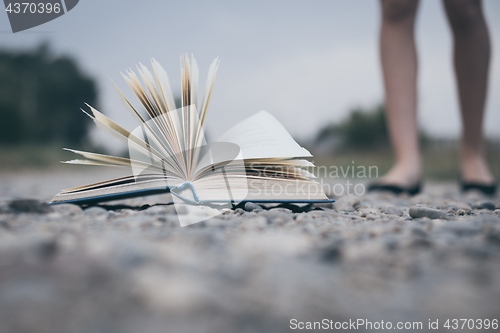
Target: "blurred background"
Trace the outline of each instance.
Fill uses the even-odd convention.
[[[379,4],[377,0],[349,1],[262,1],[240,2],[219,0],[209,1],[159,1],[82,0],[72,11],[55,20],[23,32],[12,34],[6,12],[0,11],[0,172],[5,174],[20,170],[78,168],[59,164],[60,159],[72,159],[73,155],[62,151],[62,146],[119,154],[127,150],[121,143],[96,130],[80,109],[89,103],[125,127],[135,128],[133,120],[123,108],[110,78],[124,91],[129,92],[119,73],[140,63],[148,65],[153,57],[168,71],[174,93],[180,93],[179,57],[183,52],[194,53],[200,68],[200,82],[204,83],[210,62],[219,55],[221,63],[210,107],[207,128],[209,139],[215,139],[231,126],[262,109],[274,114],[297,140],[312,151],[317,165],[377,165],[381,176],[390,166],[392,159],[385,125],[382,80],[378,54]],[[421,0],[416,29],[419,58],[419,116],[424,163],[424,176],[428,179],[456,180],[459,174],[457,156],[460,120],[452,63],[452,38],[440,0]],[[490,164],[496,178],[500,179],[500,32],[500,1],[483,0],[493,47],[485,126]]]

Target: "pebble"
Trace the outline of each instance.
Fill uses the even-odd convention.
[[[342,251],[341,249],[342,243],[341,241],[335,241],[324,248],[322,249],[321,254],[321,259],[327,262],[336,262],[340,260],[341,259]]]
[[[176,204],[175,206],[174,204],[175,212],[178,215],[184,215],[188,214],[189,210],[187,206],[188,205],[181,204],[183,205]]]
[[[422,238],[426,238],[428,234],[427,233],[424,229],[425,228],[414,226],[411,230],[412,235],[417,236]]]
[[[144,210],[144,213],[150,215],[161,215],[172,214],[176,214],[176,210],[174,205],[157,205],[148,208]]]
[[[378,207],[378,203],[373,201],[358,201],[354,202],[353,206],[356,210],[367,209]]]
[[[412,238],[409,244],[410,248],[427,248],[432,246],[433,244],[433,243],[430,239],[426,238],[418,237],[419,236]]]
[[[369,214],[381,214],[381,210],[377,208],[359,207],[361,208],[357,208],[357,212],[358,210],[362,215],[364,217],[368,215]]]
[[[354,212],[355,210],[354,205],[355,205],[359,204],[359,200],[355,197],[346,196],[338,199],[337,200],[337,201],[333,203],[333,209],[339,212],[341,211],[348,212]]]
[[[461,209],[470,211],[471,210],[471,206],[465,202],[454,199],[447,199],[440,205],[440,209],[447,210],[451,209],[452,210],[456,211]]]
[[[496,209],[494,212],[494,214],[498,215],[499,217],[500,215],[500,209]]]
[[[81,214],[83,212],[82,208],[78,205],[72,204],[57,204],[51,206],[53,210],[54,211],[59,213],[63,215],[69,216]]]
[[[489,201],[480,201],[482,202],[478,202],[473,205],[473,208],[478,209],[485,209],[493,211],[495,210],[495,204]]]
[[[426,217],[432,219],[443,219],[447,218],[447,214],[443,211],[436,209],[426,207],[418,206],[411,206],[409,210],[409,214],[413,219],[422,218]]]
[[[43,258],[48,259],[48,258],[52,258],[56,253],[58,249],[58,245],[56,239],[54,238],[48,238],[40,240],[36,246],[38,254]]]
[[[480,232],[480,228],[476,225],[468,222],[448,222],[438,227],[438,229],[446,231],[452,232],[459,236],[473,236],[479,233]]]
[[[403,216],[404,213],[402,209],[395,207],[386,207],[382,209],[385,214],[399,216]]]
[[[398,242],[398,238],[393,235],[384,235],[386,236],[382,237],[382,241],[383,241],[385,246],[389,251],[393,251],[397,250],[399,245]]]
[[[238,208],[234,210],[234,213],[237,215],[241,215],[245,213],[245,210],[241,209],[242,208]]]
[[[252,202],[247,202],[246,204],[245,202],[244,208],[245,210],[250,212],[256,210],[262,210],[263,208],[259,205]]]
[[[83,211],[83,213],[84,215],[89,216],[96,216],[107,215],[107,210],[101,207],[95,206],[87,208]]]
[[[464,249],[465,254],[475,259],[483,260],[488,258],[492,255],[492,251],[488,245],[489,244],[472,244],[474,245],[470,245]]]
[[[257,216],[259,217],[254,217],[246,218],[242,219],[239,225],[241,229],[262,229],[267,226],[268,222],[267,223],[267,219],[262,216]]]
[[[283,225],[289,221],[293,221],[293,216],[290,210],[285,210],[282,208],[276,209],[278,208],[267,211],[264,211],[258,214],[265,217],[266,217],[268,221],[268,223],[278,225]]]

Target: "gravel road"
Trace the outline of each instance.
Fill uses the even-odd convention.
[[[476,193],[459,194],[455,184],[427,183],[423,194],[411,197],[380,193],[340,197],[335,204],[325,205],[306,212],[287,209],[246,205],[245,209],[228,210],[211,220],[180,228],[173,205],[152,203],[146,199],[129,200],[111,210],[101,207],[82,209],[75,205],[46,206],[45,202],[59,189],[72,186],[91,177],[86,173],[78,179],[71,173],[35,173],[30,176],[16,172],[0,174],[0,332],[94,333],[115,332],[291,332],[291,321],[307,323],[327,319],[334,323],[360,319],[374,323],[422,322],[423,331],[428,330],[428,322],[439,319],[440,331],[447,319],[500,319],[500,199],[482,197]],[[167,203],[170,196],[155,197],[156,202]],[[365,326],[359,326],[358,332],[371,331]]]

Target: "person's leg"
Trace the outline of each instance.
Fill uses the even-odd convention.
[[[420,178],[421,162],[418,140],[418,130],[416,113],[417,105],[417,59],[414,35],[414,23],[419,0],[381,0],[382,12],[382,22],[380,36],[380,51],[385,90],[385,100],[388,129],[395,155],[396,162],[392,169],[383,178],[381,183],[402,186],[411,186],[416,184]]]
[[[454,40],[454,62],[458,88],[462,119],[461,165],[462,179],[469,182],[492,183],[494,179],[485,160],[482,131],[483,118],[487,87],[490,52],[490,44],[488,31],[483,14],[481,0],[445,0],[444,4],[450,25],[452,29]]]

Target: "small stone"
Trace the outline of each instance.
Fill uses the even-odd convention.
[[[381,211],[377,208],[369,208],[363,207],[365,208],[359,208],[358,211],[366,216],[369,214],[381,214]]]
[[[426,207],[422,207],[412,206],[409,210],[409,215],[414,219],[426,217],[432,219],[444,219],[447,217],[446,213],[440,210],[430,208]]]
[[[300,213],[296,215],[295,216],[294,218],[295,222],[300,223],[304,222],[305,223],[311,222],[313,219],[314,218],[310,215],[306,213]]]
[[[480,228],[476,225],[468,222],[450,222],[438,227],[442,230],[448,231],[454,233],[458,236],[473,236],[479,233],[480,232]]]
[[[396,207],[385,207],[383,210],[384,213],[388,215],[402,216],[404,211]]]
[[[446,223],[446,221],[444,220],[439,219],[435,219],[433,220],[432,221],[432,226],[435,227],[440,226]]]
[[[245,203],[244,209],[247,211],[262,210],[263,208],[259,205],[252,202],[249,202]]]
[[[383,241],[386,248],[390,251],[394,251],[398,249],[398,241],[396,237],[392,237],[386,236]]]
[[[288,209],[289,208],[280,207],[276,207],[271,209],[268,211],[273,212],[282,212],[288,214],[292,214],[292,210]]]
[[[480,214],[482,215],[478,215],[474,220],[476,222],[480,225],[492,225],[500,228],[500,218],[495,214]]]
[[[144,210],[144,213],[148,215],[159,215],[172,214],[176,214],[176,210],[174,206],[175,205],[157,205],[148,208]]]
[[[9,203],[9,208],[11,212],[18,213],[22,213],[43,214],[52,212],[52,207],[45,203],[37,200],[29,199],[21,199],[17,200],[14,200]]]
[[[136,213],[137,213],[137,211],[132,209],[121,209],[117,212],[119,212],[119,214],[123,216],[132,215]]]
[[[478,209],[484,209],[491,210],[491,211],[495,210],[495,206],[492,202],[488,201],[481,201],[483,202],[478,202],[473,205],[473,208]]]
[[[427,236],[427,232],[421,227],[413,227],[411,231],[414,236],[422,238],[426,238]]]
[[[58,212],[63,215],[67,215],[68,216],[80,214],[83,211],[81,207],[77,205],[73,204],[58,204],[51,206],[54,211]]]
[[[108,211],[107,214],[107,218],[110,219],[115,218],[121,215],[118,212],[114,211]]]
[[[358,201],[354,203],[353,206],[356,210],[359,210],[365,208],[375,208],[379,207],[378,203],[373,201]]]
[[[487,244],[473,244],[475,245],[471,245],[466,248],[465,249],[465,254],[473,258],[474,259],[478,259],[483,260],[489,258],[491,255],[491,251]]]
[[[290,210],[289,212],[279,209],[271,209],[273,210],[265,211],[258,214],[267,218],[269,224],[282,225],[283,225],[288,222],[293,221],[293,215]]]
[[[101,207],[95,206],[88,208],[83,211],[83,214],[87,216],[98,216],[107,214],[107,210]]]
[[[410,247],[417,248],[427,248],[432,246],[432,241],[426,238],[416,237],[414,237],[410,242]]]
[[[486,236],[486,240],[489,242],[497,245],[500,246],[500,231],[489,231]]]
[[[234,210],[235,214],[240,215],[244,214],[245,212],[246,211],[240,208],[237,208]]]
[[[178,215],[185,215],[189,213],[188,205],[182,204],[176,204],[175,207],[175,213]]]
[[[258,217],[248,218],[244,218],[242,219],[240,224],[240,228],[244,229],[248,229],[263,228],[268,224],[267,219],[261,216],[256,216]]]
[[[321,255],[321,259],[327,262],[336,262],[341,259],[342,251],[341,249],[342,243],[341,241],[336,241],[331,244],[330,244],[322,250]]]
[[[500,209],[496,209],[494,212],[494,214],[498,215],[499,217],[500,215]]]
[[[37,247],[37,251],[40,256],[45,259],[51,258],[52,257],[57,253],[58,247],[57,241],[53,238],[46,238],[48,239],[44,239],[40,240],[36,247]]]
[[[457,211],[461,209],[470,211],[471,210],[471,206],[464,202],[453,199],[446,199],[441,205],[439,208],[441,209],[445,209]]]
[[[348,212],[352,212],[355,210],[354,206],[359,204],[359,200],[353,197],[347,196],[345,196],[340,198],[335,202],[333,204],[333,209],[337,211],[337,212],[342,211]]]
[[[492,210],[484,209],[477,209],[475,210],[474,211],[475,215],[493,215],[493,211]]]

